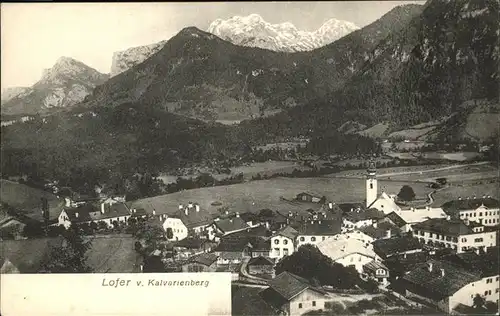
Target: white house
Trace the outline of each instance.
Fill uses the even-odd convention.
[[[348,231],[356,229],[359,229],[364,227],[373,225],[373,223],[384,217],[384,213],[375,208],[364,210],[357,209],[350,212],[345,213],[343,217],[343,231]]]
[[[173,236],[170,240],[181,240],[189,236],[191,231],[195,235],[201,235],[205,233],[207,228],[212,220],[212,218],[208,212],[201,209],[200,204],[190,202],[186,205],[180,204],[176,213],[170,216],[166,216],[162,226],[165,231],[171,228]]]
[[[325,220],[321,219],[315,220],[311,219],[301,223],[296,226],[298,233],[295,244],[297,249],[301,246],[306,244],[317,245],[323,241],[334,237],[342,232],[342,224],[340,219],[330,220]]]
[[[215,218],[213,222],[207,227],[208,238],[211,240],[216,240],[221,237],[229,234],[245,230],[251,227],[241,218],[237,212],[234,217],[232,216],[223,219],[219,218]]]
[[[472,306],[475,295],[479,295],[490,301],[498,301],[498,290],[499,286],[498,269],[495,275],[483,276],[478,272],[473,272],[451,263],[444,261],[430,260],[425,264],[419,266],[404,276],[403,279],[406,290],[406,296],[410,298],[414,297],[430,304],[447,313],[451,313],[455,307],[461,304]]]
[[[73,224],[95,223],[102,222],[106,223],[111,228],[115,222],[127,222],[131,216],[131,212],[125,204],[117,202],[112,204],[102,203],[98,209],[90,204],[81,205],[81,206],[74,208],[67,208],[63,209],[58,217],[58,224],[62,225],[66,228],[70,227]]]
[[[387,193],[383,192],[375,200],[367,207],[370,208],[374,208],[384,213],[384,214],[388,214],[392,212],[397,212],[401,210],[401,209],[396,203],[394,197],[389,196]]]
[[[357,230],[353,230],[353,231],[342,233],[342,234],[344,237],[353,239],[358,240],[364,243],[368,243],[371,244],[375,239],[361,231]]]
[[[412,230],[413,225],[423,222],[429,219],[438,218],[447,218],[447,215],[442,208],[435,208],[428,206],[427,207],[419,209],[412,208],[408,210],[402,210],[389,213],[386,217],[389,219],[403,231],[408,232]]]
[[[270,252],[269,257],[275,259],[280,259],[287,255],[291,255],[295,250],[295,241],[299,233],[295,229],[290,226],[286,226],[275,233],[271,238],[271,248]]]
[[[476,198],[475,196],[464,199],[460,198],[457,200],[447,202],[442,205],[444,211],[453,218],[458,218],[460,219],[478,223],[485,226],[495,226],[500,224],[500,208],[499,201],[488,196],[485,195],[481,198]]]
[[[340,235],[333,238],[325,240],[317,245],[318,249],[326,256],[330,258],[335,262],[339,263],[345,266],[353,266],[361,275],[363,272],[363,266],[374,260],[379,261],[381,260],[373,250],[373,247],[368,243],[364,243],[359,240],[345,237],[345,236]]]
[[[458,219],[450,219],[434,218],[414,225],[413,230],[413,236],[419,239],[421,243],[426,244],[430,246],[448,248],[454,249],[458,253],[464,252],[470,249],[482,250],[486,250],[497,245],[497,231],[485,231],[483,226],[474,222],[465,223]]]

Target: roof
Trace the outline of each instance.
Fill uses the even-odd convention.
[[[125,203],[114,203],[112,204],[105,204],[104,207],[104,213],[100,213],[98,216],[99,219],[103,219],[114,218],[118,217],[131,215],[131,213]]]
[[[229,233],[231,234],[226,235],[227,237],[232,236],[232,237],[241,236],[258,236],[267,237],[271,235],[271,233],[264,225],[260,225],[258,226],[252,227],[248,227],[247,229],[235,232]]]
[[[422,222],[429,219],[436,218],[446,218],[447,216],[445,212],[444,212],[442,208],[435,208],[427,207],[429,208],[420,209],[404,210],[393,212],[398,215],[405,223],[412,224]]]
[[[19,271],[21,273],[35,273],[39,272],[41,268],[46,255],[50,250],[52,246],[61,246],[64,239],[56,237],[57,238],[44,238],[20,240],[6,240],[0,242],[0,267],[7,260],[11,262]]]
[[[441,256],[441,260],[449,262],[459,266],[473,273],[479,273],[483,277],[498,275],[500,258],[499,255],[498,247],[490,247],[486,253],[482,254],[478,254],[475,252],[471,251],[458,254],[449,254],[442,257]]]
[[[382,262],[374,260],[371,261],[363,266],[364,269],[370,271],[376,272],[379,269],[383,269],[387,271],[388,271],[388,269]]]
[[[248,247],[249,247],[256,251],[261,250],[270,250],[270,240],[267,238],[259,236],[238,236],[228,235],[222,237],[219,244],[214,251],[221,252],[240,252],[244,251]]]
[[[372,243],[375,251],[379,256],[386,257],[399,253],[403,253],[409,251],[422,249],[422,246],[417,239],[405,236],[406,237],[394,237],[383,239],[376,240]]]
[[[232,286],[231,292],[232,312],[233,315],[242,315],[255,316],[253,315],[268,316],[277,315],[277,312],[262,298],[266,296],[262,294],[262,288],[246,287],[236,286]]]
[[[387,231],[391,230],[391,236],[396,236],[400,234],[401,233],[398,227],[388,221],[382,221],[375,224],[376,225],[367,226],[360,228],[360,231],[371,237],[375,239],[379,239],[384,238],[387,236]]]
[[[245,229],[249,227],[244,220],[239,217],[236,217],[232,218],[222,219],[215,221],[214,220],[214,225],[223,232],[226,233],[237,231]]]
[[[390,213],[386,215],[386,219],[388,219],[393,222],[396,226],[401,227],[407,224],[409,224],[399,215],[398,214],[399,212],[397,213],[393,211],[393,212]]]
[[[132,209],[131,212],[131,216],[134,217],[140,216],[144,216],[148,214],[145,209],[141,208],[137,208],[139,209]]]
[[[197,249],[201,247],[202,247],[203,244],[207,242],[207,240],[196,238],[188,237],[176,242],[174,247],[178,247],[190,249]]]
[[[341,203],[337,206],[345,213],[349,212],[352,210],[361,209],[359,210],[364,210],[366,209],[364,204],[360,203]]]
[[[341,233],[342,222],[339,220],[314,220],[312,221],[307,221],[302,223],[298,223],[295,227],[299,233],[299,235],[312,236],[325,236],[336,235]]]
[[[483,197],[485,198],[478,198],[453,200],[447,202],[442,205],[442,209],[448,214],[454,214],[459,211],[468,210],[474,210],[478,208],[483,205],[485,207],[489,209],[496,208],[500,207],[499,201],[493,198]]]
[[[250,212],[244,212],[246,213],[241,213],[240,216],[245,222],[258,222],[259,220],[259,218],[257,214]]]
[[[297,196],[302,195],[308,195],[314,197],[320,198],[320,199],[325,196],[325,195],[318,192],[308,191],[305,191],[298,193]]]
[[[368,208],[371,208],[377,201],[382,199],[387,201],[391,204],[389,205],[388,205],[387,209],[396,210],[400,210],[400,208],[391,197],[384,192],[382,192],[377,199],[370,204]]]
[[[368,257],[375,258],[376,254],[373,249],[370,245],[359,240],[340,235],[333,238],[327,239],[317,244],[317,248],[319,249],[321,253],[335,261],[348,255],[356,253],[361,254]]]
[[[212,217],[207,211],[203,210],[196,211],[195,207],[190,208],[186,207],[187,211],[187,216],[184,210],[177,210],[171,217],[179,218],[182,222],[188,229],[208,225],[212,221]]]
[[[403,277],[404,281],[410,284],[409,290],[425,297],[430,297],[439,300],[452,295],[466,285],[481,279],[478,275],[471,273],[464,269],[447,262],[432,259],[418,266]],[[431,263],[432,269],[428,268]],[[444,276],[442,273],[442,268],[444,272]]]
[[[269,281],[269,287],[287,301],[289,301],[299,294],[308,289],[312,289],[321,293],[325,293],[323,291],[311,285],[309,281],[304,278],[298,276],[294,274],[287,272],[283,272],[277,276],[273,279]]]
[[[469,227],[462,221],[458,219],[454,219],[448,220],[444,218],[433,218],[425,221],[414,225],[414,230],[423,230],[450,236],[457,236],[465,235],[473,233],[472,229]]]
[[[89,222],[95,220],[91,217],[91,213],[98,213],[99,211],[96,207],[90,204],[86,204],[75,208],[65,209],[64,210],[67,215],[69,219],[72,223],[87,222]]]
[[[373,219],[380,219],[385,217],[384,213],[374,208],[371,208],[367,210],[362,210],[358,211],[358,210],[346,212],[344,215],[345,218],[352,222],[356,223],[356,222],[368,220]]]
[[[273,236],[282,236],[295,240],[295,239],[298,235],[299,234],[297,230],[296,230],[290,226],[287,226],[277,231]]]
[[[186,263],[197,263],[202,264],[208,266],[212,265],[213,263],[217,261],[218,257],[215,253],[203,253],[196,255],[189,258]]]
[[[250,266],[260,266],[265,265],[270,266],[274,266],[274,261],[271,259],[267,257],[259,256],[260,257],[255,257],[250,259],[247,265]]]

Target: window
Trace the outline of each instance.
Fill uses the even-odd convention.
[[[462,249],[461,247],[462,251],[466,251],[467,249],[467,247],[462,247]]]
[[[478,242],[482,242],[483,240],[483,238],[477,238],[473,241]]]
[[[499,288],[496,288],[495,293],[499,293]]]
[[[480,211],[479,216],[483,216],[483,213],[481,212]]]
[[[373,189],[373,185],[374,184],[370,183],[370,189]]]
[[[360,258],[359,256],[358,261],[361,262],[361,257]]]
[[[322,237],[322,240],[325,240],[325,237]]]
[[[277,239],[275,239],[274,241],[274,245],[275,243],[276,245],[279,244],[279,240]]]
[[[303,308],[302,307],[302,303],[299,303],[298,306],[299,309]]]
[[[304,237],[300,237],[300,241],[305,241],[305,238]]]
[[[311,237],[311,241],[313,242],[316,241],[316,237]]]
[[[275,248],[274,251],[276,256],[280,256],[280,248]]]
[[[453,237],[453,242],[458,242],[458,238],[457,237]]]
[[[461,241],[463,242],[467,242],[467,239],[466,238],[462,238]]]
[[[286,238],[284,241],[283,239],[283,244],[286,245],[288,244],[288,240]]]
[[[315,307],[316,305],[316,301],[312,301],[312,306]]]
[[[488,296],[486,295],[491,295],[491,290],[486,291],[484,292],[485,294],[483,295]]]
[[[488,278],[486,281],[487,285],[489,283],[492,283],[492,278]]]
[[[500,280],[499,279],[498,275],[496,278],[496,281]]]

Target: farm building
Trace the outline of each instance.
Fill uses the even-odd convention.
[[[299,201],[316,203],[320,203],[325,200],[325,196],[322,194],[316,192],[306,191],[307,192],[302,192],[296,195],[296,200]]]
[[[212,253],[203,253],[190,257],[182,266],[182,272],[215,272],[217,268],[218,255]]]

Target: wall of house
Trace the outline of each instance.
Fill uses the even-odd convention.
[[[358,253],[354,253],[346,256],[342,258],[335,260],[333,260],[337,263],[341,264],[346,267],[353,265],[358,272],[358,273],[362,274],[363,272],[363,266],[368,263],[375,259]]]
[[[395,205],[394,201],[385,199],[383,198],[379,198],[379,199],[375,201],[375,203],[370,207],[375,208],[387,215],[388,214],[394,211],[398,211],[401,209]]]
[[[294,251],[295,249],[293,240],[287,237],[279,235],[271,237],[271,249],[269,255],[270,258],[282,258],[286,255],[291,255]]]
[[[325,305],[325,301],[326,297],[320,293],[308,289],[303,292],[291,300],[288,304],[288,308],[289,315],[300,315],[305,313],[309,311],[315,310],[324,309]]]
[[[459,212],[459,218],[463,220],[467,219],[467,220],[480,223],[486,226],[494,226],[500,224],[500,212],[498,208],[492,209],[488,209],[482,206],[474,210],[465,210]]]
[[[347,228],[348,232],[351,229],[358,229],[363,227],[370,226],[373,224],[373,220],[371,219],[362,220],[355,222],[346,219],[343,221],[343,225]]]
[[[296,245],[297,245],[296,249],[298,249],[301,245],[308,244],[316,245],[325,240],[334,237],[334,235],[299,235],[296,240]]]
[[[58,218],[58,223],[59,225],[63,225],[66,229],[70,227],[71,225],[71,223],[65,211],[62,211]]]
[[[487,300],[485,301],[490,301],[497,302],[499,295],[498,291],[499,287],[499,282],[498,275],[494,276],[486,277],[476,282],[470,283],[463,287],[452,295],[449,300],[449,311],[456,307],[460,303],[465,305],[472,306],[473,304],[473,299],[478,293]]]
[[[346,237],[361,241],[364,243],[372,243],[374,240],[374,238],[360,231],[356,230],[354,231],[348,232],[341,234],[345,237]]]
[[[187,228],[179,218],[168,218],[164,221],[163,225],[163,229],[166,231],[169,228],[173,229],[172,230],[173,235],[171,239],[168,240],[181,240],[187,238],[188,234],[188,230]]]
[[[426,244],[430,242],[436,247],[436,243],[442,243],[447,248],[451,248],[457,250],[457,253],[461,253],[465,251],[470,248],[479,247],[483,247],[487,248],[491,247],[496,246],[496,231],[486,232],[480,232],[472,234],[465,235],[459,236],[461,237],[449,236],[420,230],[417,234],[413,235],[416,237],[422,242]]]
[[[264,274],[273,276],[274,274],[274,267],[271,265],[248,265],[249,273],[254,275],[257,274]]]
[[[208,266],[202,264],[196,263],[187,263],[182,266],[182,272],[215,272],[218,264],[214,263],[212,265]]]

